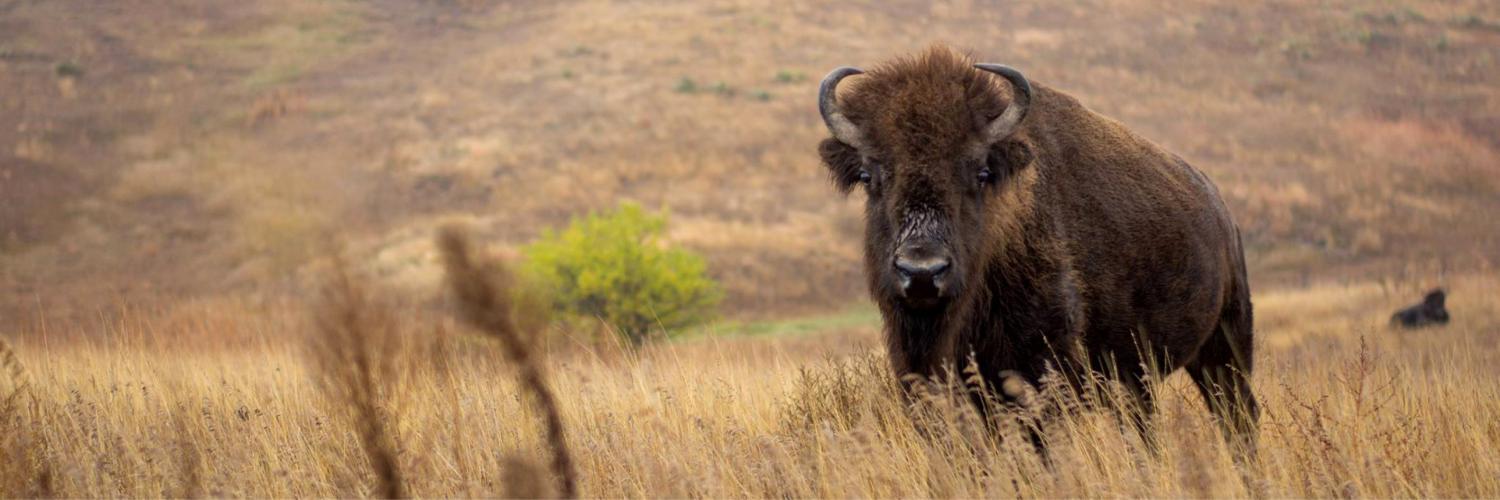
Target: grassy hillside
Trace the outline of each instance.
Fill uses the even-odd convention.
[[[837,64],[869,65],[941,40],[1021,68],[1032,78],[1066,90],[1186,157],[1219,183],[1248,238],[1254,278],[1263,286],[1358,277],[1434,282],[1453,271],[1489,268],[1500,234],[1500,89],[1500,3],[1481,1],[1183,2],[1170,6],[1140,0],[871,2],[609,2],[319,1],[102,3],[80,0],[16,1],[0,4],[0,246],[0,315],[69,310],[91,316],[99,304],[211,293],[297,291],[300,273],[330,244],[341,243],[393,282],[423,289],[436,279],[429,239],[434,221],[456,216],[473,220],[501,245],[516,245],[579,214],[627,199],[672,210],[674,240],[702,251],[726,287],[729,315],[821,311],[860,300],[858,195],[846,201],[830,192],[813,151],[823,131],[812,105],[816,80]]]

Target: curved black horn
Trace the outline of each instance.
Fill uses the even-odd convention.
[[[826,125],[835,139],[860,149],[862,145],[862,135],[858,129],[838,108],[836,100],[836,88],[840,81],[848,76],[862,74],[862,70],[852,67],[845,66],[837,68],[827,75],[822,81],[819,88],[819,110]]]
[[[999,75],[1009,82],[1014,87],[1013,100],[1003,113],[988,125],[984,131],[989,142],[995,142],[1010,136],[1027,114],[1031,102],[1032,92],[1029,82],[1018,70],[1005,65],[997,64],[984,63],[974,65],[978,69]]]

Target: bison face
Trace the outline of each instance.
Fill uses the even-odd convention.
[[[1011,138],[1030,101],[1030,86],[1017,71],[998,65],[970,65],[955,56],[947,66],[926,61],[931,70],[915,79],[908,71],[874,70],[839,107],[835,95],[840,79],[863,72],[852,68],[838,68],[821,83],[820,108],[833,137],[820,143],[820,155],[839,191],[846,193],[861,187],[866,194],[866,269],[872,293],[880,300],[913,312],[934,312],[964,295],[966,283],[982,273],[983,249],[995,247],[989,240],[1003,236],[991,230],[993,214],[1015,208],[1006,206],[1005,190],[1016,188],[1011,181],[1026,162],[1023,145]],[[1010,106],[1002,106],[1000,89],[989,73],[999,74],[1013,85],[1015,98]]]
[[[861,188],[866,195],[865,262],[871,286],[878,297],[899,303],[913,310],[936,310],[963,292],[966,279],[981,272],[982,249],[992,247],[987,240],[992,237],[986,223],[990,211],[1007,211],[1005,190],[1016,188],[1012,181],[1021,163],[1012,160],[1018,148],[1001,145],[975,152],[965,148],[950,155],[913,159],[909,150],[895,148],[866,154],[836,139],[825,139],[819,149],[839,190],[846,192]]]

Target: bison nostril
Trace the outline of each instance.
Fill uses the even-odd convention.
[[[910,259],[903,257],[897,257],[895,264],[896,269],[905,277],[919,279],[930,279],[941,275],[949,268],[950,264],[949,260],[941,257],[914,259]]]

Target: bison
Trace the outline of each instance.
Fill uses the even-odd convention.
[[[1445,290],[1438,288],[1427,293],[1422,302],[1397,311],[1391,318],[1390,323],[1394,326],[1406,328],[1419,328],[1429,326],[1446,324],[1449,320],[1449,315],[1445,307]]]
[[[1016,377],[1033,385],[1046,373],[1115,373],[1148,417],[1154,409],[1146,381],[1185,368],[1232,440],[1253,448],[1259,409],[1248,382],[1252,368],[1253,326],[1251,297],[1239,232],[1214,183],[1183,159],[1087,107],[1065,92],[1029,80],[1015,69],[997,64],[975,64],[971,58],[941,45],[921,53],[895,59],[866,72],[848,66],[835,69],[821,82],[817,103],[831,136],[819,144],[820,157],[840,192],[863,189],[865,197],[864,267],[869,291],[880,311],[890,361],[897,376],[939,377],[974,359],[989,387],[1014,387]],[[836,90],[847,77],[850,84],[840,99]],[[1140,432],[1151,442],[1142,417]]]

